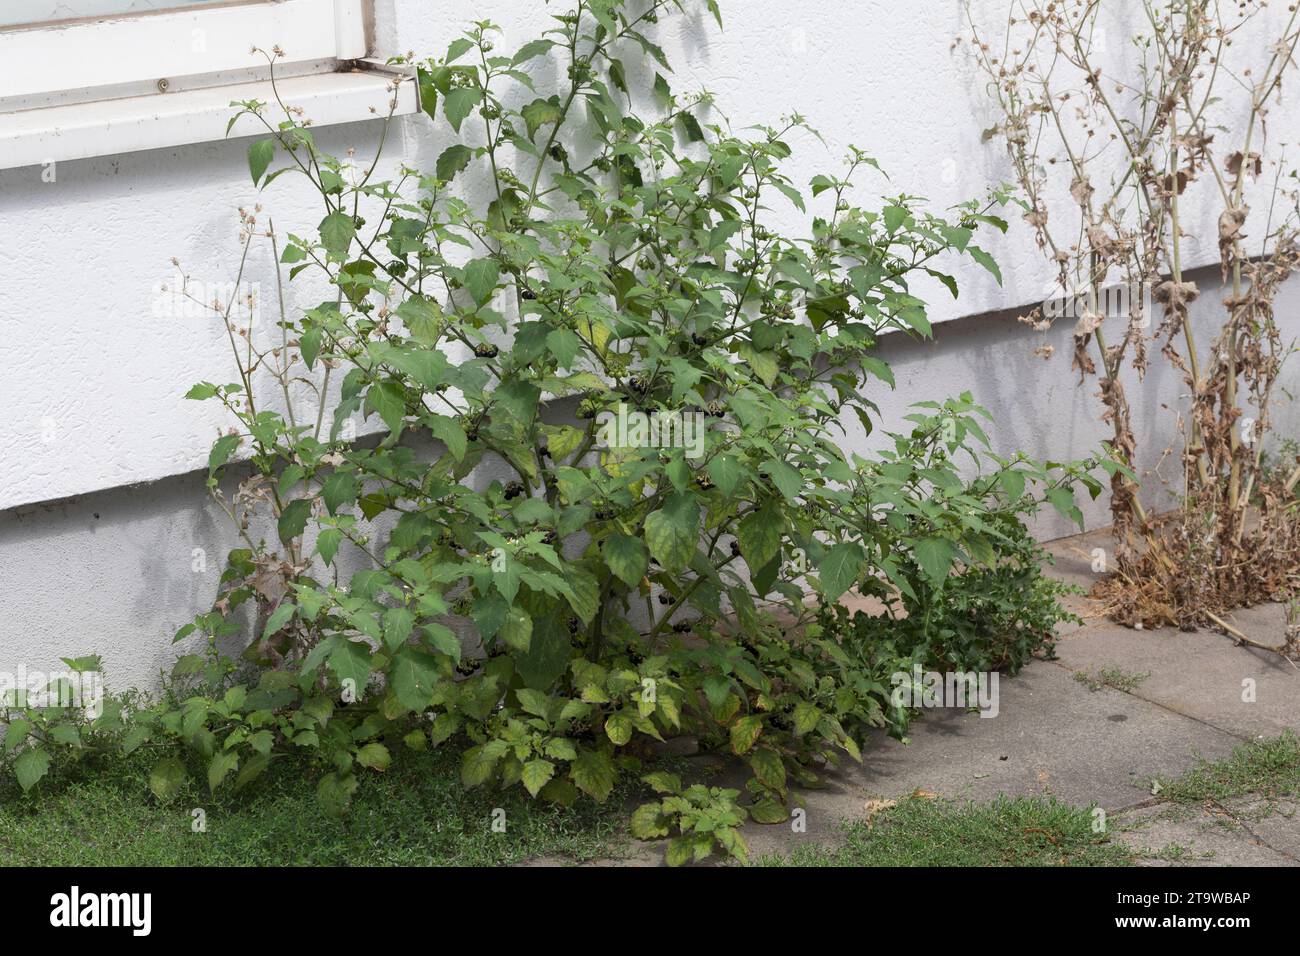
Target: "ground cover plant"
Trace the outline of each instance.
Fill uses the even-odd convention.
[[[623,780],[658,794],[630,820],[635,836],[668,839],[671,863],[746,852],[739,823],[786,821],[789,790],[860,747],[874,728],[902,734],[910,714],[890,702],[889,676],[915,664],[1015,668],[1049,644],[1060,610],[1024,520],[1044,504],[1076,519],[1075,486],[1102,491],[1093,469],[1120,470],[1112,457],[1065,465],[991,453],[971,395],[921,404],[874,458],[844,452],[842,421],[878,426],[872,395],[893,377],[872,351],[880,334],[930,335],[924,303],[908,290],[915,276],[933,275],[957,292],[941,264],[962,255],[995,269],[976,241],[979,230],[1004,229],[997,196],[937,215],[906,194],[869,209],[853,204],[855,183],[878,172],[868,154],[854,150],[842,172],[814,176],[806,193],[784,173],[801,118],[737,135],[703,98],[673,91],[667,59],[648,32],[676,3],[598,0],[556,16],[546,34],[504,54],[491,23],[477,23],[441,56],[418,62],[417,85],[440,148],[434,168],[379,177],[379,154],[366,163],[324,154],[301,116],[258,101],[239,105],[268,126],[248,152],[252,180],[269,188],[282,175],[304,177],[319,195],[324,217],[313,228],[280,234],[253,209],[243,212],[244,256],[269,245],[290,283],[318,281],[332,297],[301,313],[283,309],[268,340],[218,308],[238,379],[197,384],[187,397],[224,405],[233,425],[211,449],[209,488],[244,540],[230,553],[216,602],[176,635],[206,638],[207,651],[181,656],[162,700],[130,707],[111,699],[100,715],[10,702],[5,753],[23,790],[39,791],[52,765],[112,748],[153,755],[149,786],[158,801],[174,801],[196,778],[211,790],[244,789],[284,760],[310,759],[321,805],[344,815],[367,777],[390,772],[404,751],[456,750],[463,786],[513,789],[561,806],[609,799]],[[657,743],[683,733],[748,763],[747,790],[697,789],[650,767]],[[851,616],[835,606],[851,587],[881,599],[883,614]],[[529,69],[544,60],[562,64],[559,89],[537,88]],[[799,215],[803,232],[778,228],[778,210]],[[360,441],[347,424],[359,417],[376,428]]]

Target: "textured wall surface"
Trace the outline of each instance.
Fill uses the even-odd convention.
[[[214,404],[180,400],[194,381],[233,378],[228,345],[217,320],[170,306],[158,286],[174,279],[173,256],[197,282],[216,286],[234,281],[240,252],[236,208],[260,202],[281,232],[310,230],[320,218],[319,204],[289,175],[259,196],[248,180],[245,140],[60,163],[50,183],[37,166],[0,173],[0,405],[0,670],[21,658],[31,667],[51,665],[60,655],[102,652],[114,685],[148,684],[174,656],[169,635],[211,599],[232,534],[195,476],[223,419]],[[739,128],[799,110],[825,139],[796,134],[792,178],[802,184],[817,172],[836,172],[849,142],[870,151],[891,177],[862,180],[860,202],[908,191],[944,208],[1011,177],[1002,152],[980,138],[994,119],[977,72],[951,40],[965,29],[961,3],[824,0],[814,4],[724,1],[724,32],[703,12],[662,20],[657,36],[677,70],[671,78],[675,91],[708,88],[720,106],[710,120]],[[980,240],[1001,263],[1005,286],[968,261],[951,264],[962,289],[956,302],[940,288],[925,290],[940,326],[932,343],[889,338],[882,350],[895,367],[898,389],[878,396],[886,429],[899,428],[908,403],[969,390],[995,414],[990,434],[997,448],[1062,459],[1087,454],[1103,436],[1095,397],[1069,373],[1069,329],[1062,323],[1046,337],[1058,350],[1049,362],[1029,354],[1043,340],[1015,322],[1015,307],[1041,300],[1050,275],[1027,227],[1016,221],[1008,235]],[[491,18],[505,29],[500,48],[512,49],[537,34],[563,5],[500,0],[434,4],[426,0],[376,0],[379,52],[440,53],[470,18]],[[1130,383],[1136,425],[1147,449],[1159,450],[1171,440],[1170,419],[1159,407],[1177,396],[1180,384],[1156,367],[1142,387]],[[417,116],[398,120],[384,163],[430,166],[451,137],[448,126]],[[382,124],[372,121],[318,131],[324,149],[369,159]],[[274,280],[267,253],[257,253],[245,278],[262,289],[266,325]],[[1213,236],[1214,209],[1193,205],[1184,210],[1191,235]],[[1215,269],[1197,275],[1204,293],[1193,309],[1202,323],[1213,318]],[[320,301],[320,287],[289,288],[290,309]],[[1296,333],[1296,290],[1290,289],[1278,310],[1290,334]],[[539,59],[531,66],[540,87],[563,73],[559,65]],[[996,24],[1007,3],[979,0],[976,19]],[[1215,249],[1190,242],[1185,257],[1193,265],[1215,261]],[[1300,129],[1290,105],[1269,119],[1275,129]],[[856,449],[872,446],[853,422],[846,441]],[[1103,502],[1085,509],[1091,525],[1104,522]],[[1069,531],[1050,518],[1039,528],[1045,536]],[[1295,433],[1293,412],[1283,409],[1278,420]],[[1122,19],[1110,25],[1113,37],[1126,33]]]

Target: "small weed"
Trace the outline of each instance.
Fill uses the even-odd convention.
[[[1149,673],[1126,673],[1117,668],[1103,668],[1094,675],[1087,672],[1077,672],[1074,676],[1075,681],[1083,684],[1093,691],[1099,691],[1104,687],[1108,687],[1124,693],[1130,693],[1143,683],[1150,675]]]

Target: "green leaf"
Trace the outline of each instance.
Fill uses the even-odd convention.
[[[537,39],[524,44],[514,56],[511,62],[512,66],[517,66],[531,59],[548,52],[555,44],[550,39]]]
[[[785,527],[785,515],[771,502],[767,502],[761,508],[746,515],[737,525],[737,538],[741,553],[750,569],[756,571],[764,567],[779,552]]]
[[[335,471],[323,481],[321,497],[328,511],[332,515],[337,514],[339,507],[356,499],[359,491],[359,484],[356,476],[353,472]]]
[[[423,626],[424,636],[435,650],[452,658],[455,664],[460,664],[462,649],[460,641],[452,631],[444,625],[433,623]]]
[[[410,609],[405,607],[393,607],[385,611],[383,615],[383,640],[386,647],[390,650],[394,650],[406,643],[413,631],[415,620],[414,615]]]
[[[437,87],[432,73],[421,68],[417,68],[417,90],[421,110],[427,114],[432,120],[436,121],[437,117],[436,111],[438,95]]]
[[[437,659],[429,652],[408,646],[402,648],[394,658],[388,675],[399,703],[413,711],[420,712],[429,706],[439,679]]]
[[[1000,270],[992,256],[990,254],[976,246],[968,246],[966,250],[968,254],[993,275],[997,281],[1000,286],[1003,280]]]
[[[371,411],[378,413],[391,433],[400,433],[404,424],[405,408],[405,398],[403,389],[398,383],[391,381],[383,381],[371,387],[366,393],[365,406],[368,415]]]
[[[711,459],[707,467],[709,478],[725,496],[732,497],[745,475],[745,470],[738,459],[734,456],[726,453],[722,453]]]
[[[1060,514],[1068,519],[1074,521],[1083,531],[1084,527],[1084,519],[1081,511],[1076,505],[1073,491],[1068,488],[1056,487],[1049,489],[1046,493],[1047,499]]]
[[[750,766],[759,782],[770,789],[783,791],[786,783],[786,770],[782,759],[779,753],[767,747],[760,747],[753,751],[749,759]]]
[[[281,541],[286,544],[302,534],[311,512],[311,503],[309,499],[299,498],[289,503],[282,512],[277,523],[278,534]]]
[[[749,715],[739,719],[730,727],[730,740],[732,751],[737,755],[742,755],[749,751],[761,734],[763,728],[762,719],[756,715]]]
[[[910,214],[909,210],[905,207],[897,205],[889,205],[883,208],[882,214],[887,231],[891,234],[895,233],[906,221]]]
[[[456,144],[449,147],[440,154],[436,163],[435,175],[439,180],[450,182],[458,172],[463,171],[473,158],[473,151],[467,146],[460,144]]]
[[[481,306],[490,299],[496,287],[500,274],[499,266],[495,259],[488,258],[472,260],[465,266],[463,271],[465,287],[472,297],[477,305]]]
[[[387,770],[391,762],[391,755],[386,746],[378,742],[371,742],[362,747],[357,754],[357,762],[364,767],[381,772]]]
[[[623,746],[630,741],[633,730],[633,725],[630,717],[622,713],[616,713],[609,716],[605,723],[605,732],[609,739],[617,746]]]
[[[681,780],[677,775],[667,771],[655,771],[642,777],[642,781],[658,794],[675,794],[680,792],[682,788]]]
[[[684,132],[689,142],[701,142],[704,138],[704,133],[697,119],[693,115],[684,111],[679,114],[679,120],[682,126]]]
[[[563,117],[559,102],[555,96],[550,99],[538,99],[523,107],[521,113],[526,123],[529,140],[534,140],[537,131],[541,126],[559,122]]]
[[[821,720],[821,712],[812,702],[801,700],[795,704],[792,716],[795,734],[801,736],[815,729]]]
[[[655,79],[653,85],[653,90],[658,101],[661,107],[666,107],[671,103],[672,97],[671,89],[670,85],[661,73],[656,73]]]
[[[30,721],[20,717],[15,717],[10,720],[6,728],[3,744],[0,751],[7,752],[14,749],[27,738],[33,726]]]
[[[855,584],[866,563],[866,555],[861,545],[855,542],[843,542],[832,546],[822,559],[818,568],[823,598],[830,602],[837,600],[842,594]]]
[[[80,747],[82,743],[79,729],[75,723],[65,722],[54,725],[49,731],[49,739],[56,744],[72,747]]]
[[[444,62],[449,64],[458,59],[467,52],[474,48],[474,43],[470,38],[461,36],[455,39],[450,43],[446,54]]]
[[[160,801],[167,802],[174,798],[179,791],[185,777],[185,767],[177,757],[168,757],[156,764],[150,773],[149,782],[150,789]]]
[[[939,582],[945,579],[956,556],[956,549],[952,542],[945,538],[935,537],[928,537],[915,541],[914,554],[917,562],[924,574],[934,582]]]
[[[255,140],[249,147],[248,159],[252,180],[255,185],[260,182],[275,154],[276,143],[274,139]]]
[[[647,840],[665,837],[670,833],[671,821],[669,817],[662,812],[661,804],[656,802],[641,805],[633,812],[629,824],[630,831],[636,839]]]
[[[470,788],[483,784],[490,778],[499,759],[498,755],[488,751],[482,744],[466,750],[462,756],[460,772],[463,786]]]
[[[612,791],[616,777],[614,766],[609,756],[602,751],[583,749],[573,763],[570,774],[574,784],[598,802],[602,804]]]
[[[340,211],[336,211],[327,215],[321,222],[319,228],[322,244],[330,255],[339,260],[346,258],[356,231],[354,221],[352,217]]]
[[[1023,472],[1009,467],[998,474],[998,481],[1007,497],[1012,503],[1017,502],[1023,494],[1025,486],[1025,476]]]
[[[648,565],[648,554],[644,545],[638,538],[619,533],[613,533],[602,544],[602,551],[606,563],[613,574],[630,587],[637,587],[645,575]]]
[[[554,764],[544,759],[535,759],[525,764],[522,770],[521,781],[532,797],[536,797],[541,790],[550,780],[554,776],[555,768]]]
[[[678,573],[687,567],[696,550],[700,516],[699,505],[693,496],[685,493],[675,493],[668,498],[662,508],[648,516],[645,521],[645,537],[651,553],[668,572]]]
[[[240,769],[234,785],[234,791],[239,792],[264,772],[271,762],[271,754],[267,753],[256,753],[247,760]]]
[[[291,600],[283,600],[275,609],[268,619],[262,633],[262,638],[265,639],[281,630],[292,618],[297,608],[295,602]]]
[[[24,792],[30,791],[47,773],[51,762],[49,754],[43,749],[39,747],[34,747],[26,750],[17,757],[14,762],[14,769],[20,786]]]
[[[461,722],[454,714],[443,712],[436,716],[430,729],[430,740],[436,746],[446,741],[456,732]]]
[[[596,578],[579,565],[569,565],[565,571],[565,579],[569,589],[565,596],[570,606],[584,623],[590,624],[599,609],[600,588]]]
[[[359,697],[367,684],[371,668],[371,651],[368,645],[360,641],[344,639],[335,646],[329,655],[328,666],[341,682],[351,681],[356,693]]]
[[[220,437],[214,444],[210,452],[208,465],[210,475],[227,462],[240,443],[242,437],[237,434],[228,434]]]
[[[214,793],[229,774],[236,769],[239,763],[239,758],[237,753],[233,751],[218,751],[210,760],[207,772],[207,779],[210,792]]]
[[[669,867],[678,867],[690,862],[694,855],[694,850],[692,840],[684,836],[678,836],[669,841],[665,856],[666,862]]]
[[[755,802],[749,809],[750,817],[756,822],[769,825],[783,823],[790,818],[784,806],[775,799],[765,799]]]
[[[459,132],[461,125],[465,119],[481,101],[483,96],[482,91],[474,87],[461,87],[450,91],[444,98],[444,114],[455,130]]]
[[[530,648],[533,625],[532,619],[525,610],[519,607],[511,607],[507,613],[505,620],[500,629],[499,635],[508,647],[516,651],[525,652]]]
[[[804,485],[804,479],[799,470],[785,462],[777,459],[769,459],[761,465],[759,470],[770,477],[784,498],[790,501],[794,501],[802,490]]]
[[[582,346],[582,341],[575,333],[568,329],[561,328],[552,331],[546,336],[547,347],[556,358],[558,366],[562,368],[571,368]]]
[[[432,415],[427,418],[426,422],[432,434],[446,445],[448,450],[458,462],[464,459],[468,446],[468,442],[466,434],[459,422],[446,416]]]
[[[317,550],[326,565],[331,565],[343,537],[341,529],[336,528],[327,528],[322,530],[317,539]]]

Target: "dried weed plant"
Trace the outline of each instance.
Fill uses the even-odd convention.
[[[1064,314],[1075,320],[1072,366],[1083,382],[1096,378],[1113,456],[1128,468],[1112,477],[1111,498],[1117,554],[1113,572],[1096,589],[1114,619],[1134,626],[1221,627],[1241,642],[1257,643],[1224,621],[1227,610],[1294,593],[1300,573],[1300,528],[1293,493],[1298,476],[1265,467],[1264,451],[1280,368],[1292,345],[1283,342],[1273,311],[1277,292],[1300,260],[1295,173],[1286,171],[1283,144],[1269,131],[1269,111],[1278,104],[1300,37],[1296,5],[1179,0],[1114,5],[1097,0],[1015,0],[1006,23],[987,31],[968,10],[970,52],[988,79],[1000,119],[984,136],[1004,141],[1039,248],[1056,265],[1060,293],[1022,319],[1040,332]],[[1154,351],[1178,373],[1184,385],[1179,406],[1169,409],[1178,422],[1181,507],[1162,515],[1150,514],[1139,497],[1133,415],[1119,375],[1129,365],[1143,382]],[[1209,342],[1199,342],[1188,309],[1201,292],[1184,268],[1189,244],[1216,246],[1223,282],[1222,319]],[[1200,235],[1189,207],[1203,212],[1207,202],[1217,211],[1217,235]],[[1070,215],[1049,220],[1049,198],[1067,192]],[[1106,34],[1124,36],[1124,49],[1106,49]]]

